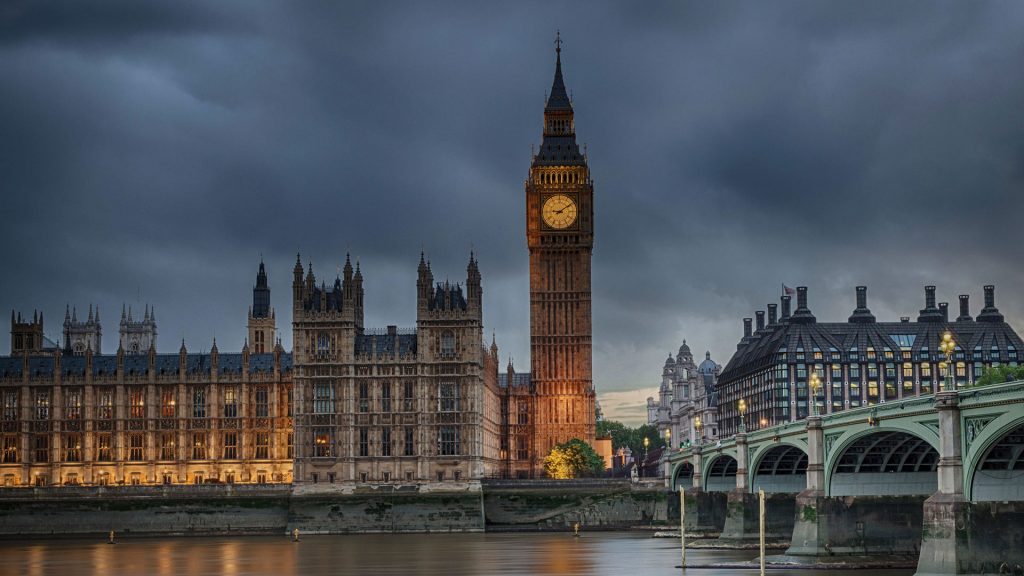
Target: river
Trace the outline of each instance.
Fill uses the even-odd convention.
[[[120,538],[115,546],[93,540],[58,540],[0,541],[0,574],[26,576],[132,575],[137,576],[219,575],[229,576],[269,575],[282,576],[355,575],[366,576],[559,575],[658,576],[680,574],[678,540],[655,539],[644,533],[590,532],[576,538],[564,533],[508,534],[446,534],[303,536],[297,544],[285,536]],[[756,552],[688,550],[688,564],[747,560],[756,556]],[[894,575],[911,575],[914,570],[815,571],[801,570],[771,570],[772,575],[812,576],[821,574]],[[687,569],[686,576],[756,574],[756,570]]]

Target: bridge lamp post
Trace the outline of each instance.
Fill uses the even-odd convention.
[[[643,477],[643,469],[646,465],[647,458],[648,454],[648,450],[650,442],[649,438],[646,435],[643,439],[644,452],[644,456],[640,470],[640,476]]]
[[[671,436],[671,430],[670,428],[666,428],[665,433],[665,438],[667,447],[670,453],[672,451]]]
[[[703,427],[703,424],[699,416],[696,416],[694,422],[694,427],[696,431],[696,437],[694,440],[694,445],[698,447],[701,443],[702,436],[701,432]]]
[[[809,384],[811,388],[812,392],[813,415],[816,416],[820,415],[817,401],[817,397],[822,385],[821,381],[816,371],[811,373]]]
[[[738,409],[740,417],[739,432],[744,434],[746,431],[745,420],[745,416],[747,409],[747,405],[745,399],[740,398],[738,402]]]
[[[945,356],[946,360],[940,363],[940,368],[945,370],[944,386],[943,391],[949,391],[954,389],[952,374],[953,368],[953,355],[956,345],[953,339],[951,332],[947,331],[943,334],[939,347],[941,353]]]

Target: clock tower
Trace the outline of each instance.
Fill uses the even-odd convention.
[[[528,179],[525,184],[527,237],[530,259],[530,306],[532,382],[535,388],[534,427],[534,466],[539,471],[544,458],[555,444],[577,437],[593,445],[595,434],[595,397],[592,380],[591,259],[593,243],[593,185],[585,157],[576,142],[573,109],[563,81],[560,58],[561,42],[559,38],[556,42],[556,65],[554,79],[544,112],[543,139],[538,153],[533,156]]]

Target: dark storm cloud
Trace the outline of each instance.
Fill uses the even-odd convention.
[[[1016,3],[683,3],[480,3],[24,2],[0,7],[0,146],[5,250],[0,300],[7,308],[46,310],[48,333],[56,337],[65,303],[102,306],[108,352],[116,348],[116,319],[122,303],[156,305],[162,350],[175,350],[183,336],[192,348],[208,348],[215,335],[222,350],[240,348],[256,264],[266,259],[285,347],[290,347],[289,284],[297,250],[329,281],[349,251],[360,260],[366,279],[368,324],[414,324],[414,272],[421,248],[429,252],[437,279],[463,280],[470,248],[478,252],[484,277],[486,329],[522,370],[528,362],[527,262],[522,188],[553,68],[552,32],[563,30],[565,80],[575,96],[579,140],[587,144],[596,187],[597,239],[594,255],[595,381],[602,392],[654,386],[664,357],[683,340],[725,363],[740,334],[740,319],[777,298],[780,283],[810,285],[812,308],[821,320],[843,320],[853,307],[853,285],[869,284],[871,307],[881,320],[917,314],[923,284],[938,284],[942,300],[968,291],[980,307],[980,285],[995,282],[1000,307],[1014,325],[1024,326],[1021,220],[1024,199],[1024,38],[1024,8]]]

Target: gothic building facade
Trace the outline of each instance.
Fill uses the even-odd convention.
[[[867,287],[856,287],[856,307],[847,322],[818,322],[808,306],[807,287],[797,288],[797,308],[790,313],[791,296],[782,296],[780,317],[774,304],[768,306],[766,323],[764,310],[756,313],[756,327],[750,318],[744,319],[744,335],[718,380],[720,433],[734,435],[742,422],[748,430],[806,418],[816,408],[823,414],[899,400],[939,390],[948,373],[955,387],[971,386],[987,366],[1018,365],[1024,344],[995,306],[995,286],[984,286],[984,307],[976,317],[971,316],[968,294],[959,296],[959,315],[951,320],[947,303],[936,304],[935,286],[925,286],[925,305],[913,323],[909,317],[902,317],[899,322],[878,322],[867,306]],[[947,331],[956,345],[949,365],[939,346]],[[816,395],[811,387],[812,375],[817,375],[820,385]],[[740,417],[739,400],[743,398],[748,412]]]
[[[22,336],[11,356],[0,358],[0,486],[140,484],[264,483],[292,481],[292,358],[279,345],[264,353],[252,353],[247,342],[239,354],[220,353],[214,340],[210,353],[189,353],[183,341],[177,354],[157,354],[155,346],[155,318],[148,306],[142,322],[135,322],[126,309],[122,318],[121,344],[115,355],[101,355],[99,340],[94,344],[87,338],[100,335],[98,313],[82,324],[72,314],[65,319],[65,350],[30,348],[42,332],[42,314],[31,323],[12,321],[12,331]],[[137,354],[128,353],[125,343],[148,347]]]
[[[671,353],[662,368],[662,378],[658,398],[651,397],[647,398],[648,423],[656,427],[663,438],[671,439],[672,446],[679,446],[694,442],[699,438],[703,441],[714,440],[718,438],[716,381],[722,367],[711,359],[710,352],[706,352],[700,365],[696,365],[690,348],[684,339],[674,360]]]
[[[593,184],[586,159],[576,141],[574,113],[562,76],[559,40],[553,84],[544,111],[543,139],[539,151],[533,157],[525,187],[527,234],[530,268],[530,315],[531,385],[534,391],[532,420],[534,440],[531,449],[535,472],[539,473],[544,457],[556,444],[577,437],[593,445],[595,437],[595,396],[592,378],[591,260],[594,237],[593,204]]]
[[[296,438],[295,483],[414,483],[474,480],[500,474],[500,396],[497,379],[497,346],[483,344],[482,283],[477,261],[471,254],[465,284],[435,283],[430,265],[421,255],[416,286],[417,314],[415,330],[364,328],[364,295],[362,271],[347,259],[342,277],[318,286],[311,264],[304,273],[300,260],[295,264],[293,288],[293,338],[295,366]]]

